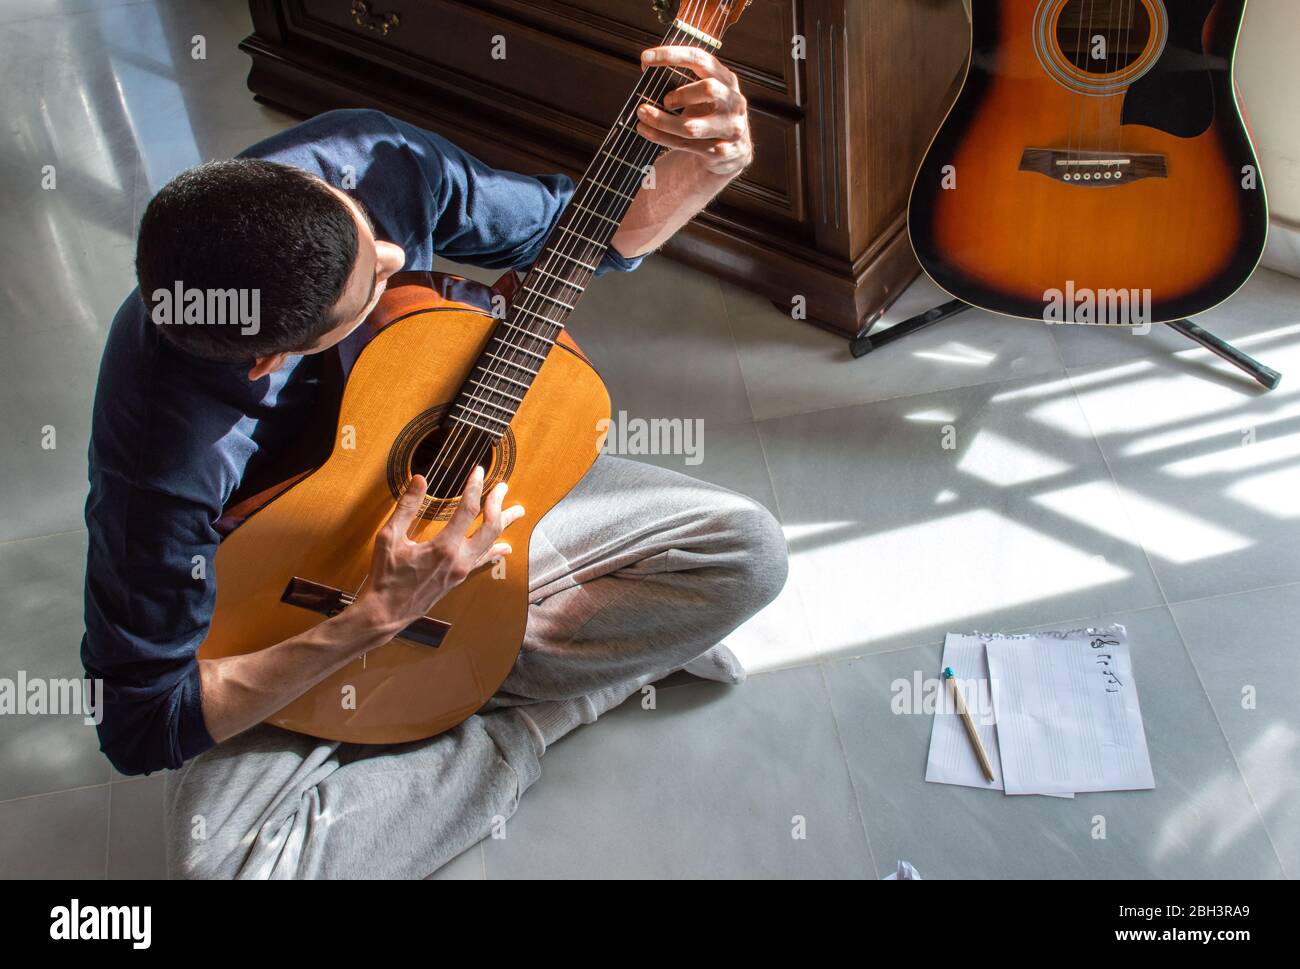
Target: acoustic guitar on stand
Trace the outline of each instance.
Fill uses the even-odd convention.
[[[1247,0],[972,0],[972,57],[964,87],[931,145],[916,178],[909,207],[909,229],[918,260],[938,285],[958,299],[999,314],[1051,322],[1133,325],[1178,321],[1226,301],[1248,278],[1260,260],[1267,237],[1267,202],[1258,164],[1236,96],[1232,67]]]
[[[426,476],[430,493],[410,537],[425,542],[447,525],[473,467],[485,467],[484,492],[508,480],[511,500],[527,509],[501,536],[516,550],[506,570],[485,563],[391,642],[352,661],[268,719],[274,725],[322,738],[359,743],[399,743],[433,736],[464,721],[494,694],[513,666],[523,640],[528,614],[528,546],[534,526],[585,474],[595,460],[611,401],[600,378],[563,329],[661,149],[636,132],[636,110],[644,100],[660,105],[668,92],[697,78],[672,66],[644,71],[535,262],[515,291],[502,319],[485,308],[446,298],[436,274],[415,272],[395,275],[368,322],[378,332],[361,353],[343,390],[335,448],[325,462],[259,507],[220,543],[214,564],[218,582],[213,618],[199,656],[213,658],[252,652],[291,638],[351,605],[366,580],[375,539],[415,473]],[[718,50],[726,30],[740,18],[749,0],[683,0],[662,44]],[[354,429],[355,447],[341,447],[344,428]]]

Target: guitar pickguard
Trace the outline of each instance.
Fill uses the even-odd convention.
[[[1215,119],[1215,90],[1212,72],[1217,69],[1230,70],[1226,57],[1220,65],[1204,50],[1205,24],[1218,1],[1230,7],[1241,5],[1233,0],[1179,0],[1170,23],[1170,34],[1164,54],[1150,71],[1131,85],[1124,98],[1122,124],[1147,126],[1176,137],[1194,138],[1208,131]],[[1240,16],[1240,11],[1220,10],[1220,16]]]

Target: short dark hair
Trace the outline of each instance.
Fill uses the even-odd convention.
[[[180,283],[186,291],[257,293],[258,316],[255,334],[252,327],[196,325],[163,325],[159,327],[167,341],[196,356],[214,361],[243,362],[262,355],[307,350],[325,332],[344,321],[335,318],[334,307],[344,290],[357,257],[358,235],[355,219],[346,204],[321,180],[298,168],[260,159],[240,158],[206,163],[182,172],[156,193],[143,214],[137,243],[136,266],[141,296],[152,316],[160,301],[153,297],[161,289],[172,293]]]

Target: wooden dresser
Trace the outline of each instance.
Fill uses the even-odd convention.
[[[789,311],[796,296],[805,297],[808,320],[852,336],[875,320],[919,271],[906,236],[905,211],[913,174],[957,87],[970,39],[961,0],[756,0],[727,36],[722,57],[738,72],[750,103],[757,158],[751,169],[666,247],[667,254],[762,294]],[[526,172],[563,171],[580,174],[636,81],[639,53],[665,34],[651,0],[249,0],[255,31],[241,46],[253,58],[248,87],[259,97],[305,115],[344,106],[377,107],[445,135],[492,165]],[[806,40],[806,58],[793,57],[796,35]],[[503,38],[506,57],[493,57]]]

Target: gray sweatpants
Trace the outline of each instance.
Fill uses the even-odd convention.
[[[166,777],[167,866],[172,877],[259,878],[336,877],[416,878],[428,876],[512,816],[524,791],[538,778],[546,745],[653,681],[699,658],[777,595],[786,580],[786,546],[780,527],[764,507],[745,497],[671,471],[603,455],[579,485],[538,524],[530,551],[530,613],[520,658],[495,698],[463,724],[434,738],[400,745],[374,746],[325,741],[262,725],[219,744]]]

